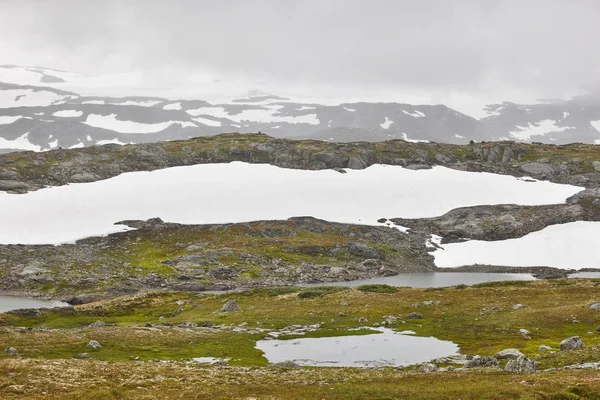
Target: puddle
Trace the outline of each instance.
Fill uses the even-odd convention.
[[[0,312],[5,312],[17,309],[30,308],[44,308],[65,307],[69,307],[70,305],[64,302],[56,300],[46,300],[23,297],[14,296],[0,295]]]
[[[205,357],[197,357],[192,359],[192,361],[203,364],[213,364],[221,362],[227,362],[231,359],[229,358],[225,358]]]
[[[256,348],[263,351],[270,363],[277,363],[287,361],[293,361],[300,365],[307,366],[356,367],[362,368],[392,366],[405,366],[422,363],[438,358],[452,355],[458,352],[459,348],[454,342],[444,341],[431,337],[421,337],[410,335],[414,332],[399,333],[387,328],[370,328],[374,331],[381,332],[368,335],[316,338],[306,338],[286,340],[262,340],[257,342]]]
[[[435,273],[405,273],[394,276],[361,280],[342,282],[327,282],[323,283],[299,285],[304,287],[327,286],[344,286],[353,287],[368,284],[385,284],[393,286],[405,286],[417,288],[424,288],[454,286],[461,284],[472,285],[480,283],[489,282],[519,280],[534,280],[537,279],[530,274],[491,273],[451,272]]]

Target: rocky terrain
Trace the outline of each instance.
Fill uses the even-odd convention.
[[[374,164],[398,165],[413,169],[421,169],[439,165],[460,170],[497,173],[520,177],[527,176],[559,183],[565,183],[592,188],[600,186],[600,148],[594,145],[574,144],[562,146],[508,142],[455,145],[436,143],[411,143],[401,140],[373,143],[359,142],[342,144],[308,140],[300,141],[273,138],[263,134],[238,134],[234,133],[186,140],[121,146],[117,145],[94,146],[89,148],[66,150],[56,150],[40,153],[28,152],[0,154],[0,190],[16,193],[22,193],[48,186],[58,186],[70,183],[91,182],[116,176],[125,172],[153,170],[176,166],[237,161],[253,163],[265,163],[281,167],[312,170],[341,168],[362,169]]]
[[[146,221],[122,221],[136,230],[80,240],[74,244],[50,245],[0,245],[0,290],[40,296],[65,297],[89,292],[114,294],[150,290],[204,291],[257,286],[274,286],[320,282],[344,281],[436,269],[425,244],[426,236],[416,233],[409,235],[385,226],[379,227],[338,224],[301,216],[285,221],[260,221],[243,224],[201,225],[185,225],[165,223],[158,219]]]

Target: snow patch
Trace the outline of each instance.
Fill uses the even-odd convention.
[[[597,129],[595,130],[600,131],[600,120],[596,120],[598,121],[590,121],[590,123],[594,129]]]
[[[22,116],[0,116],[0,125],[6,124],[10,124],[22,118],[25,118]]]
[[[200,117],[195,117],[197,118],[193,118],[193,120],[202,124],[215,127],[219,127],[223,125],[222,124],[220,121],[216,121]]]
[[[402,110],[402,112],[408,115],[413,117],[420,118],[425,117],[425,114],[417,110],[412,111],[414,112],[409,112],[405,110]]]
[[[7,90],[0,90],[0,108],[23,107],[39,107],[55,104],[70,98],[72,96],[67,96],[56,94],[56,93],[44,90],[35,91],[32,89],[11,89]]]
[[[89,114],[86,120],[84,123],[90,126],[106,129],[122,133],[152,133],[159,132],[169,127],[174,124],[178,124],[183,127],[192,126],[196,126],[190,122],[172,121],[168,121],[154,124],[140,123],[132,121],[121,121],[116,118],[117,114],[111,114],[106,116],[95,114]]]
[[[443,245],[443,250],[437,250],[433,252],[436,265],[443,268],[451,268],[465,265],[478,264],[516,266],[547,266],[564,269],[592,267],[596,268],[600,266],[600,254],[597,250],[597,239],[600,235],[600,222],[589,222],[579,221],[570,223],[550,226],[517,239],[512,239],[500,241],[470,241]]]
[[[355,112],[356,110],[357,109],[346,108],[348,107],[343,107],[344,110],[351,112]]]
[[[181,110],[182,108],[181,103],[170,103],[172,104],[168,104],[163,107],[164,110]]]
[[[385,121],[379,125],[384,129],[388,129],[390,125],[394,123],[394,121],[388,119],[388,117],[385,117]]]
[[[58,117],[79,117],[83,115],[83,111],[69,110],[63,110],[53,113],[53,116]]]
[[[8,140],[0,137],[0,148],[7,149],[16,149],[32,151],[38,152],[42,151],[41,146],[31,143],[28,138],[29,132],[28,132],[13,140]]]
[[[116,221],[159,217],[168,222],[195,224],[230,223],[260,220],[281,220],[296,216],[310,216],[334,222],[375,225],[382,215],[406,218],[418,218],[438,216],[454,208],[484,204],[557,204],[578,192],[583,188],[546,182],[523,182],[509,176],[461,171],[438,167],[427,170],[415,171],[397,166],[374,165],[364,170],[348,170],[344,175],[332,170],[313,171],[286,169],[264,164],[233,163],[227,164],[207,164],[169,168],[147,172],[132,172],[102,181],[48,188],[18,196],[0,192],[0,243],[17,244],[62,243],[85,237],[126,230],[126,227],[113,225]]]
[[[407,134],[405,133],[401,133],[402,137],[402,140],[404,140],[408,142],[415,143],[429,143],[429,141],[428,140],[424,140],[412,139],[408,138]]]
[[[529,140],[531,136],[540,135],[544,135],[548,133],[555,132],[561,132],[570,129],[576,129],[572,127],[560,127],[556,125],[556,121],[552,120],[542,120],[534,124],[530,123],[529,122],[527,127],[517,125],[518,130],[514,131],[510,131],[511,136],[520,140]]]

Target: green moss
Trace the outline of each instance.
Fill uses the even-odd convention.
[[[384,284],[370,284],[366,285],[362,285],[357,287],[357,290],[364,292],[377,293],[395,293],[399,290],[396,287]]]

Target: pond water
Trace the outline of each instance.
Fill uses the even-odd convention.
[[[63,307],[67,307],[70,305],[62,301],[54,300],[45,300],[22,297],[16,296],[0,295],[0,312],[5,312],[17,309],[28,308],[44,308]]]
[[[288,361],[293,361],[300,365],[309,366],[358,367],[362,368],[390,366],[405,366],[422,363],[438,358],[449,356],[458,352],[459,348],[454,342],[444,341],[431,337],[421,337],[400,333],[387,328],[373,328],[377,333],[366,335],[314,338],[306,338],[286,340],[262,340],[257,342],[256,348],[263,351],[269,362],[274,363]]]
[[[580,272],[569,275],[569,278],[600,278],[600,272]]]
[[[353,287],[368,284],[386,284],[392,286],[407,286],[417,288],[424,288],[453,286],[461,284],[472,285],[480,283],[489,282],[517,280],[536,280],[531,274],[490,273],[451,272],[432,272],[428,273],[405,273],[394,276],[342,282],[332,282],[311,284],[299,285],[304,287],[325,286],[346,286]]]

